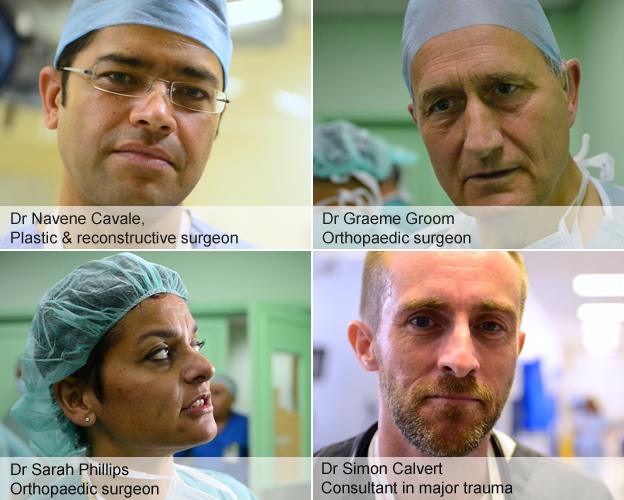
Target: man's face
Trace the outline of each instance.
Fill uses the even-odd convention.
[[[518,267],[507,254],[484,252],[467,253],[413,252],[390,252],[384,257],[390,284],[381,300],[380,322],[372,345],[379,373],[382,402],[392,421],[406,440],[424,454],[434,456],[463,456],[475,450],[487,435],[498,418],[508,396],[514,375],[516,360],[525,337],[519,330],[521,312],[521,280]]]
[[[214,367],[198,350],[197,327],[185,302],[174,294],[146,299],[124,316],[113,332],[119,339],[106,354],[101,369],[104,399],[100,401],[91,396],[93,409],[96,415],[95,423],[91,428],[91,446],[101,456],[151,456],[164,455],[211,440],[216,435],[217,429],[214,418],[209,379],[214,375]]]
[[[452,31],[431,39],[416,53],[411,68],[413,100],[409,110],[422,135],[437,177],[442,187],[457,206],[500,205],[567,205],[572,201],[578,188],[578,176],[569,154],[569,129],[574,121],[577,102],[565,93],[563,80],[555,77],[539,50],[525,37],[512,30],[497,26],[479,25]]]
[[[66,204],[101,205],[178,205],[184,200],[200,179],[218,129],[220,115],[192,111],[173,104],[168,97],[169,83],[155,81],[151,92],[145,96],[128,98],[103,92],[94,88],[88,79],[72,73],[68,79],[66,106],[60,106],[60,93],[57,97],[58,120],[48,121],[48,126],[58,129],[59,149],[66,168],[63,183],[63,200]],[[194,41],[178,34],[139,25],[122,25],[105,28],[96,33],[90,44],[77,55],[71,66],[90,69],[97,61],[115,59],[120,69],[141,72],[164,80],[196,83],[209,82],[210,86],[222,90],[223,74],[219,61],[211,51]],[[110,77],[122,78],[121,74]]]

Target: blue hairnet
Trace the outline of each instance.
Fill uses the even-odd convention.
[[[522,34],[556,64],[562,59],[554,34],[542,8],[537,0],[410,0],[406,11],[402,41],[403,53],[403,77],[410,93],[412,93],[411,76],[411,67],[414,57],[420,48],[430,39],[443,33],[475,25],[495,25],[505,27]]]
[[[380,180],[385,180],[392,176],[393,166],[403,167],[413,164],[417,158],[416,154],[397,146],[392,146],[381,138],[372,134],[366,130],[346,121],[336,121],[314,126],[313,149],[313,174],[315,178],[328,179],[333,176],[347,176],[354,172],[365,172]]]
[[[25,393],[12,408],[11,414],[23,427],[30,439],[33,451],[44,456],[69,456],[80,452],[77,429],[64,415],[51,390],[51,385],[70,375],[86,364],[92,350],[104,335],[134,307],[147,298],[159,293],[174,294],[186,300],[188,295],[185,287],[177,273],[163,266],[151,263],[131,253],[122,253],[99,260],[91,261],[77,268],[45,293],[37,307],[22,359],[23,378],[25,382]]]
[[[60,56],[65,47],[89,32],[106,27],[124,24],[139,24],[177,33],[191,38],[210,49],[218,57],[223,70],[225,87],[232,53],[232,43],[227,18],[226,0],[74,0],[59,42],[54,61],[55,68]]]
[[[210,380],[211,386],[215,384],[222,384],[235,399],[237,395],[237,386],[235,382],[232,378],[224,374],[220,374],[216,373]]]

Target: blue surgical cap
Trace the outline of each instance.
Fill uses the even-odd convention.
[[[139,303],[153,295],[161,293],[174,294],[186,300],[188,295],[185,286],[177,273],[163,266],[151,263],[131,253],[123,253],[81,265],[45,293],[37,307],[22,359],[22,369],[25,386],[25,393],[12,408],[11,414],[22,426],[30,438],[32,451],[44,456],[65,456],[74,455],[82,451],[78,443],[77,429],[65,416],[53,395],[51,385],[74,373],[86,364],[92,350],[105,334]]]
[[[223,70],[225,87],[232,54],[232,43],[227,18],[226,0],[74,0],[57,48],[54,63],[56,68],[60,56],[66,46],[91,31],[111,26],[126,24],[135,24],[148,26],[180,34],[192,38],[212,51],[220,61]]]
[[[227,375],[223,374],[216,374],[210,381],[211,385],[218,384],[222,384],[230,393],[234,399],[237,395],[237,386],[235,382],[232,378]]]
[[[321,124],[314,127],[313,148],[313,174],[315,178],[328,179],[334,176],[346,177],[355,172],[366,172],[378,180],[385,180],[391,177],[394,166],[405,167],[414,163],[417,158],[416,154],[397,146],[390,145],[383,139],[347,121],[340,120]]]
[[[402,41],[403,53],[403,77],[410,93],[412,93],[411,76],[411,66],[415,55],[422,46],[433,37],[455,30],[476,25],[497,25],[513,30],[525,36],[553,62],[558,62],[562,59],[554,34],[542,8],[537,0],[410,0],[406,11]]]

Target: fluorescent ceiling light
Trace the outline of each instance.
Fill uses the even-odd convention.
[[[577,295],[585,297],[624,297],[624,274],[580,274],[575,277],[573,281],[573,290]]]
[[[618,349],[621,337],[621,325],[617,323],[605,324],[597,324],[583,323],[583,344],[585,348],[591,355],[604,356],[612,354]]]
[[[624,303],[585,303],[580,305],[577,311],[578,318],[585,323],[605,324],[614,323],[619,323],[624,321]]]
[[[227,3],[229,23],[232,27],[250,24],[258,22],[265,21],[279,17],[283,11],[282,0],[238,0]]]
[[[304,118],[309,116],[310,105],[308,99],[302,95],[282,90],[278,90],[273,93],[273,104],[276,109],[284,113],[290,114],[297,117]]]

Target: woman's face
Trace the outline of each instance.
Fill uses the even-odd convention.
[[[185,302],[176,295],[167,295],[146,299],[128,313],[117,325],[111,333],[118,336],[104,358],[101,369],[103,402],[91,394],[95,422],[88,430],[92,455],[97,456],[165,456],[182,449],[211,440],[217,432],[210,395],[209,379],[214,375],[214,367],[199,351],[196,325]]]

